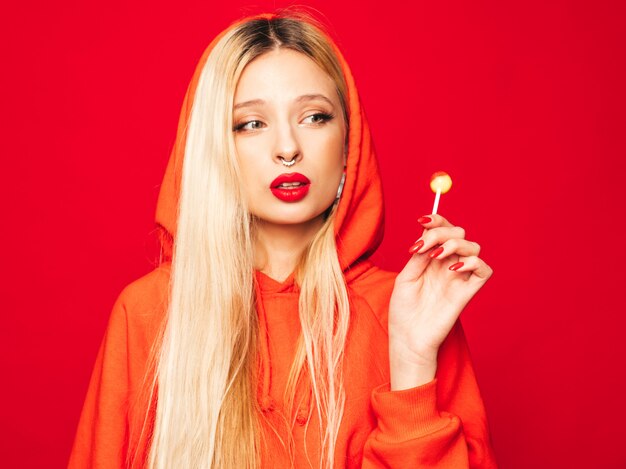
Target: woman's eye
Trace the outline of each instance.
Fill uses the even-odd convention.
[[[326,122],[332,119],[334,116],[330,114],[324,113],[317,113],[304,118],[304,122],[308,124],[318,124]]]
[[[261,128],[262,128],[263,124],[261,121],[257,120],[250,120],[252,121],[243,122],[235,126],[234,130],[237,131],[244,131],[257,130]]]

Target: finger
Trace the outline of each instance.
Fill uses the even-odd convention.
[[[424,253],[435,245],[442,244],[450,239],[457,238],[463,239],[465,236],[465,231],[462,227],[453,226],[451,227],[438,227],[426,230],[418,240],[408,249],[411,254],[418,253]]]
[[[479,244],[475,242],[463,239],[453,238],[446,241],[437,249],[433,250],[430,254],[434,259],[444,259],[452,254],[455,254],[459,256],[478,256],[481,248]]]
[[[455,272],[469,272],[472,274],[469,280],[474,279],[483,282],[487,281],[493,273],[493,269],[481,259],[477,256],[469,256],[465,257],[460,257],[458,262],[450,266],[449,269]]]
[[[451,226],[455,226],[445,218],[438,214],[431,214],[418,218],[418,222],[428,229],[437,227],[442,226],[453,227]]]

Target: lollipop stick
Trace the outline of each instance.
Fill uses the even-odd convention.
[[[432,212],[432,214],[436,214],[437,212],[438,207],[441,193],[441,191],[439,188],[436,193],[436,195]]]

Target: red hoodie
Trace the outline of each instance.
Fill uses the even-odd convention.
[[[387,321],[388,305],[396,273],[380,270],[368,260],[382,240],[384,211],[380,176],[368,126],[351,72],[340,52],[336,49],[348,85],[349,143],[345,184],[335,223],[338,252],[351,300],[351,324],[345,348],[345,410],[336,445],[335,468],[495,468],[496,464],[491,446],[484,409],[461,324],[457,322],[439,351],[437,375],[430,383],[400,391],[390,391]],[[144,422],[153,423],[154,407],[148,408],[143,393],[148,356],[165,313],[170,263],[165,263],[124,288],[114,305],[106,333],[96,360],[69,463],[70,468],[104,468],[143,467],[149,444],[149,432],[141,432]],[[285,441],[290,430],[295,441],[295,467],[309,467],[304,445],[312,462],[317,461],[320,445],[316,412],[311,412],[310,388],[298,389],[303,402],[298,410],[296,427],[292,430],[286,427],[284,404],[281,400],[300,331],[298,312],[299,289],[292,276],[279,283],[257,270],[255,283],[260,323],[262,368],[258,398],[266,416]],[[157,203],[156,222],[163,229],[166,254],[171,256],[171,242],[176,232],[176,214],[185,138],[185,130],[200,72],[213,45],[220,35],[206,49],[197,66],[183,102],[176,140],[166,171]],[[267,445],[262,454],[262,468],[286,468],[290,466],[288,455],[272,431],[266,430]],[[132,464],[126,462],[129,453],[138,455]],[[310,430],[304,432],[308,417]]]

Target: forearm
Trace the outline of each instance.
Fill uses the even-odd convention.
[[[363,469],[386,468],[390,469],[448,467],[453,468],[496,469],[496,461],[491,446],[484,407],[476,381],[461,323],[457,322],[444,342],[432,355],[422,354],[429,348],[417,347],[410,350],[402,347],[395,339],[394,330],[389,334],[390,342],[391,381],[372,390],[372,407],[377,419],[377,425],[368,438],[364,448]],[[425,358],[435,356],[436,363],[430,364],[427,360],[416,362],[416,358]]]

